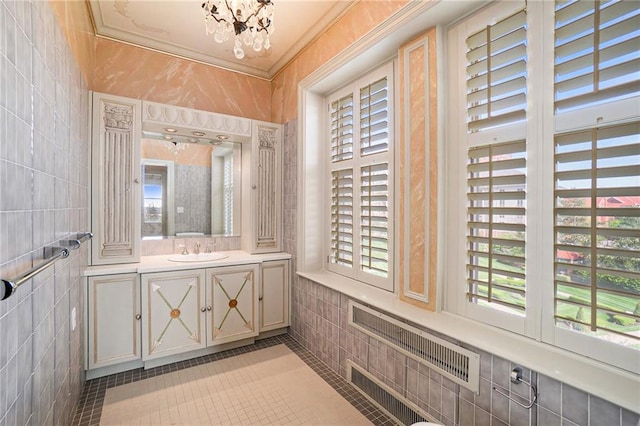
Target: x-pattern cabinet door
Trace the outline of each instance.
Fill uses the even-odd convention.
[[[143,329],[143,360],[148,360],[198,349],[206,347],[204,318],[206,310],[205,299],[205,273],[204,269],[182,271],[151,273],[142,275],[142,289],[143,317],[147,319]]]
[[[258,265],[244,265],[207,269],[207,294],[210,299],[208,305],[212,307],[212,312],[208,317],[207,329],[208,337],[208,345],[215,345],[243,339],[258,335],[257,313],[258,309],[258,288],[259,270]]]

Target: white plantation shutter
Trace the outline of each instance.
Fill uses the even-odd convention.
[[[367,283],[385,288],[392,288],[391,229],[391,205],[392,171],[390,167],[393,163],[391,135],[392,135],[391,80],[392,65],[388,64],[343,89],[328,100],[330,138],[331,142],[329,161],[331,180],[330,225],[328,269]]]
[[[331,261],[337,264],[349,267],[352,267],[353,261],[353,184],[353,173],[352,169],[344,169],[332,172],[332,178],[331,185],[332,189],[331,208]]]
[[[555,108],[557,112],[578,108],[582,108],[618,99],[626,98],[640,94],[640,2],[627,0],[591,1],[581,0],[556,2],[555,25]]]
[[[510,12],[494,9],[498,15],[493,23],[465,37],[466,53],[467,187],[467,225],[466,300],[473,306],[488,309],[496,315],[525,315],[526,283],[525,250],[526,223],[527,145],[525,136],[527,95],[527,33],[526,10],[522,9]],[[484,313],[479,311],[478,316],[489,322]],[[496,129],[501,129],[500,137],[496,138]],[[505,319],[496,319],[501,325]]]
[[[592,129],[556,135],[555,205],[555,285],[556,303],[555,316],[557,325],[586,333],[618,335],[618,340],[629,345],[637,345],[640,341],[635,325],[640,319],[640,123],[634,123]]]
[[[388,84],[386,77],[365,87],[360,89],[360,152],[362,156],[388,151],[389,135],[388,106],[389,102],[388,95]]]
[[[233,178],[234,169],[233,164],[233,155],[231,154],[225,156],[223,165],[224,169],[223,186],[224,184],[223,217],[224,234],[229,235],[233,235],[233,218],[234,214],[233,207],[233,193],[234,195]]]
[[[507,0],[487,6],[449,28],[449,75],[455,75],[448,84],[450,99],[448,130],[451,141],[446,174],[454,193],[447,197],[447,214],[453,218],[447,229],[451,249],[445,262],[448,275],[458,284],[447,287],[447,309],[470,318],[521,334],[603,363],[637,373],[640,323],[640,0],[559,0],[552,2],[529,2],[526,13],[515,9],[522,7]],[[464,220],[466,235],[459,230]]]
[[[389,231],[388,214],[389,190],[388,181],[389,163],[381,163],[361,168],[361,185],[360,189],[361,199],[361,217],[360,221],[361,237],[361,270],[383,277],[387,277],[388,271]]]
[[[555,182],[554,275],[554,321],[561,345],[579,336],[589,335],[629,348],[640,347],[637,325],[640,320],[640,121],[640,2],[627,0],[587,1],[555,2],[554,91],[556,129],[554,137]]]
[[[473,303],[515,313],[523,313],[525,309],[525,243],[526,221],[525,197],[526,183],[526,144],[524,140],[510,143],[482,146],[469,149],[467,182],[468,186],[468,234],[467,271],[468,283],[467,298]]]
[[[386,76],[360,89],[360,157],[367,157],[366,161],[374,161],[387,160],[387,162],[373,164],[361,167],[360,180],[360,261],[360,270],[384,278],[388,277],[389,265],[389,221],[389,161],[389,94],[387,77]]]
[[[331,161],[336,162],[346,160],[353,158],[354,112],[353,95],[351,94],[331,103]]]
[[[476,132],[485,129],[524,120],[526,104],[526,12],[522,10],[467,37],[467,116],[469,132]]]

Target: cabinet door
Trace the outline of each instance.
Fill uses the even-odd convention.
[[[92,186],[91,203],[92,230],[94,234],[92,241],[92,265],[137,262],[139,258],[141,233],[140,228],[141,209],[140,166],[141,111],[141,101],[97,93],[93,93],[92,129]]]
[[[198,349],[205,347],[204,320],[206,310],[205,301],[204,270],[189,270],[182,271],[142,274],[142,294],[143,314],[145,321],[143,328],[143,360],[148,360]]]
[[[289,325],[289,260],[263,262],[260,268],[261,273],[260,282],[260,316],[260,332],[286,327]]]
[[[258,335],[257,316],[258,294],[258,265],[243,265],[237,266],[207,269],[207,277],[208,297],[210,301],[208,305],[212,308],[207,323],[208,345],[214,345],[239,340]]]
[[[141,359],[140,326],[140,287],[138,274],[123,274],[119,275],[99,276],[88,278],[88,352],[89,359],[88,368],[92,369],[134,360]]]
[[[251,149],[251,182],[249,211],[252,217],[247,218],[251,228],[243,231],[243,250],[253,253],[279,252],[282,248],[281,222],[282,172],[282,126],[277,124],[254,121]]]

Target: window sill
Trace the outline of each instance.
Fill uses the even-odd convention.
[[[430,312],[401,301],[397,295],[324,270],[309,272],[296,272],[300,276],[411,322],[448,336],[508,360],[602,398],[634,412],[638,412],[638,399],[640,395],[640,376],[547,344],[493,327],[478,323],[448,312]]]

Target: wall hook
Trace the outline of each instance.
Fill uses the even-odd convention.
[[[520,406],[524,408],[529,409],[533,407],[537,400],[538,394],[536,385],[522,378],[522,367],[515,367],[510,374],[510,379],[512,383],[517,384],[524,383],[530,387],[534,398],[530,401],[526,401],[526,403],[521,402],[493,385],[493,390],[506,397]],[[523,399],[525,398],[519,397]]]

